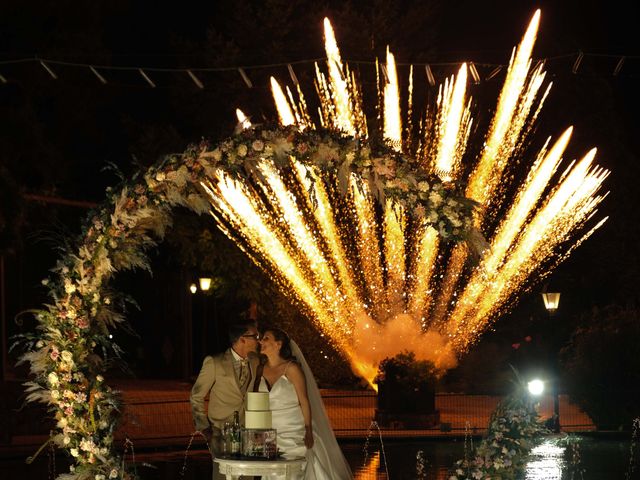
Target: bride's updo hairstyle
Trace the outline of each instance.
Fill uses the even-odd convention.
[[[276,341],[282,342],[280,351],[280,355],[283,359],[288,360],[296,360],[292,353],[290,339],[287,333],[279,328],[270,327],[265,329],[265,332],[271,332],[273,336]]]

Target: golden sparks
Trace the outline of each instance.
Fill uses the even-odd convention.
[[[431,360],[443,371],[451,367],[535,279],[543,278],[578,245],[604,223],[606,218],[589,225],[604,195],[599,192],[609,172],[593,164],[595,149],[560,170],[572,132],[570,127],[554,142],[548,141],[531,163],[525,179],[519,186],[507,171],[514,161],[527,165],[521,149],[549,91],[542,65],[532,66],[531,57],[540,20],[540,11],[536,11],[519,46],[514,50],[493,116],[476,159],[469,159],[467,148],[472,124],[467,63],[439,87],[435,111],[425,116],[413,127],[413,69],[408,76],[407,117],[403,122],[399,75],[393,54],[387,49],[385,65],[377,64],[382,116],[379,129],[386,142],[403,155],[415,156],[443,180],[465,183],[466,196],[481,205],[474,221],[489,243],[480,260],[470,263],[467,246],[444,243],[434,228],[407,215],[405,207],[387,200],[382,206],[375,201],[365,182],[353,174],[339,188],[338,173],[323,173],[290,157],[288,166],[264,160],[257,167],[261,175],[245,185],[222,174],[214,175],[207,186],[215,217],[225,232],[268,272],[291,297],[304,306],[317,327],[349,359],[355,372],[372,384],[381,360],[405,350],[413,350],[417,358]],[[361,88],[357,78],[342,61],[332,24],[325,18],[326,73],[316,64],[315,88],[319,99],[319,125],[358,138],[368,138],[367,122],[362,105]],[[281,124],[315,129],[299,84],[293,92],[271,77],[271,88]],[[427,184],[419,186],[438,203],[438,196]],[[381,157],[380,168],[400,168]],[[237,118],[245,129],[251,125],[240,111]],[[473,162],[462,169],[464,160]]]

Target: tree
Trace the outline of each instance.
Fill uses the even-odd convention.
[[[580,324],[572,334],[570,343],[561,352],[561,361],[565,371],[564,384],[572,399],[588,413],[599,428],[610,428],[630,430],[633,419],[640,415],[640,342],[640,310],[635,307],[622,307],[615,304],[602,309],[596,308],[580,317]]]

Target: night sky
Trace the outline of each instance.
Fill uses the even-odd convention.
[[[4,2],[0,8],[0,59],[5,61],[37,57],[68,62],[115,66],[183,68],[244,66],[255,86],[248,90],[236,70],[197,74],[207,87],[200,91],[184,73],[159,72],[149,73],[158,86],[153,90],[136,71],[103,71],[109,82],[103,86],[87,68],[51,64],[59,78],[54,81],[38,63],[0,64],[0,74],[9,82],[0,84],[0,165],[4,226],[1,248],[8,252],[20,252],[40,240],[34,232],[63,225],[70,232],[77,231],[84,209],[48,205],[44,212],[14,198],[21,194],[37,194],[79,201],[102,202],[105,187],[117,182],[117,175],[102,168],[113,162],[127,175],[167,153],[182,151],[187,144],[203,137],[218,139],[232,132],[236,106],[258,119],[275,118],[266,84],[269,74],[288,80],[285,67],[250,68],[257,65],[294,62],[322,57],[322,16],[332,17],[344,59],[371,61],[389,42],[399,64],[432,62],[439,81],[456,69],[440,64],[474,60],[484,79],[493,68],[484,64],[506,64],[537,6],[542,8],[542,21],[534,56],[543,59],[554,85],[532,138],[528,159],[534,159],[535,149],[549,135],[556,136],[570,124],[576,129],[567,154],[575,158],[598,146],[597,163],[613,171],[605,186],[611,191],[598,216],[610,215],[608,223],[571,256],[549,280],[563,292],[563,300],[576,313],[594,306],[637,301],[640,268],[639,161],[640,143],[636,112],[639,104],[640,48],[632,8],[621,6],[628,2],[564,1],[530,2],[526,1],[372,2],[312,2],[271,0],[257,7],[251,2],[168,3],[119,1],[73,2]],[[480,125],[492,110],[503,75],[470,88],[476,101],[473,113]],[[44,276],[49,265],[41,259],[23,280],[21,307],[30,306],[29,283]],[[539,301],[539,284],[512,314],[510,321]],[[301,81],[309,81],[313,64],[304,62],[295,66]],[[576,74],[571,73],[578,50],[586,54]],[[628,56],[618,76],[613,76],[613,70],[622,55]],[[372,36],[372,25],[381,26]]]

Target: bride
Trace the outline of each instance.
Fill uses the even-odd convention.
[[[272,413],[273,427],[277,432],[277,445],[284,457],[306,457],[307,461],[304,480],[348,480],[353,478],[351,471],[339,447],[328,420],[316,382],[297,344],[282,330],[270,327],[264,331],[260,341],[261,353],[266,357],[259,385],[259,391],[268,392]]]

